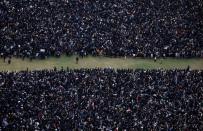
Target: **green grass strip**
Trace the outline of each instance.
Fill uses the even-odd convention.
[[[201,58],[185,59],[176,59],[174,58],[158,59],[155,63],[153,59],[133,58],[119,58],[99,57],[95,57],[89,56],[82,59],[82,58],[79,59],[79,63],[77,65],[75,60],[76,56],[60,56],[62,57],[58,58],[51,57],[44,60],[34,59],[36,60],[31,61],[28,59],[23,60],[19,58],[12,58],[10,66],[7,62],[5,63],[4,64],[3,59],[0,59],[0,71],[19,71],[28,69],[31,70],[54,69],[52,68],[57,67],[59,70],[62,66],[65,70],[67,67],[71,69],[88,68],[115,68],[113,69],[123,68],[128,69],[126,68],[133,69],[160,69],[158,68],[167,69],[176,69],[174,68],[182,69],[187,68],[188,64],[192,69],[203,69],[203,59]]]

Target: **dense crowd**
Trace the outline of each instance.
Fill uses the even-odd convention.
[[[203,23],[203,4],[202,0],[118,0],[35,0],[0,0],[0,52],[1,56],[7,56],[11,55],[23,57],[29,57],[33,58],[50,56],[52,55],[59,56],[63,53],[71,54],[90,55],[125,56],[132,56],[149,57],[153,56],[190,57],[203,57],[203,35],[202,31]]]
[[[53,130],[57,131],[70,130],[110,130],[155,131],[203,131],[203,71],[199,70],[123,70],[101,69],[88,69],[68,70],[50,70],[36,71],[6,72],[0,72],[0,130],[20,130],[24,131],[33,130],[38,131]]]

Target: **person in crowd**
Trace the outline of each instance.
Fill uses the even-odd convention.
[[[79,57],[77,55],[76,60],[76,64],[80,63],[79,62]]]
[[[6,56],[3,56],[3,60],[5,64],[6,61]]]
[[[126,130],[141,131],[164,130],[168,131],[179,130],[188,130],[203,131],[203,108],[202,104],[203,92],[203,70],[140,70],[122,69],[118,70],[108,69],[91,69],[63,70],[65,69],[58,70],[53,70],[32,71],[10,72],[0,72],[0,130]]]
[[[79,54],[83,56],[91,55],[96,56],[100,55],[109,56],[121,56],[144,57],[150,57],[151,54],[156,53],[157,58],[162,57],[178,57],[182,58],[197,57],[203,57],[203,35],[202,31],[203,24],[202,11],[203,5],[200,0],[178,0],[174,1],[168,0],[147,0],[143,1],[123,0],[113,0],[109,1],[95,0],[91,1],[85,0],[65,0],[55,1],[45,0],[41,1],[31,0],[29,2],[25,1],[11,0],[1,0],[0,3],[0,45],[0,53],[7,55],[11,55],[24,58],[46,58],[50,56],[55,56],[59,57],[63,54],[73,55],[74,54]],[[41,48],[45,51],[42,56],[40,52]]]
[[[157,61],[157,57],[155,55],[154,60],[155,63]]]
[[[11,62],[11,58],[8,59],[8,63],[10,66]]]

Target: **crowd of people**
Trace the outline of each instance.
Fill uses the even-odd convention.
[[[32,130],[39,131],[53,130],[57,131],[70,130],[103,130],[110,131],[110,130],[139,131],[203,131],[203,71],[199,70],[135,70],[91,69],[82,69],[72,70],[68,69],[57,70],[52,70],[32,71],[10,72],[0,72],[0,130],[17,130],[28,131]]]
[[[70,54],[91,55],[122,56],[149,57],[154,56],[158,57],[162,56],[175,57],[203,57],[203,35],[202,31],[203,23],[203,5],[202,0],[128,0],[113,0],[109,1],[105,0],[20,0],[0,0],[0,52],[1,56],[13,56],[34,58],[38,57],[59,56],[64,53]]]

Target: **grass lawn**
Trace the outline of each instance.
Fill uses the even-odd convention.
[[[136,68],[143,69],[159,69],[157,68],[170,69],[178,68],[180,69],[187,68],[188,64],[193,69],[203,69],[203,60],[202,58],[188,59],[176,59],[172,58],[162,59],[158,59],[157,62],[153,62],[155,61],[151,59],[135,58],[126,58],[128,59],[120,58],[115,58],[99,57],[95,57],[89,56],[82,59],[80,58],[79,62],[77,65],[75,60],[76,56],[69,56],[71,57],[63,56],[59,57],[61,58],[57,58],[51,57],[47,59],[43,60],[39,60],[39,59],[31,61],[27,59],[23,60],[19,58],[12,58],[11,64],[9,66],[8,63],[3,63],[3,59],[0,59],[0,71],[15,71],[26,70],[27,68],[30,70],[52,69],[56,67],[60,69],[62,66],[65,70],[68,67],[72,69],[79,68],[107,68],[109,67],[117,69],[120,68],[125,68],[138,69]]]

